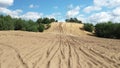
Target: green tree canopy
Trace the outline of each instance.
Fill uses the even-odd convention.
[[[72,18],[64,20],[67,22],[71,22],[82,23],[82,21],[81,21],[76,18]]]

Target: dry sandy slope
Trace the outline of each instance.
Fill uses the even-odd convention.
[[[67,23],[52,23],[52,27],[43,33],[26,32],[18,31],[0,31],[0,68],[120,68],[120,40],[110,39],[101,38],[93,37],[86,34],[90,34],[89,33],[79,29],[84,25],[80,24],[76,24],[72,23],[73,24]]]

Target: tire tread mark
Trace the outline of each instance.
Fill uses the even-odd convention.
[[[87,56],[87,57],[92,59],[98,63],[106,68],[109,68],[107,66],[98,60],[96,59],[91,55],[85,52],[83,49],[79,48],[81,52]]]
[[[14,50],[17,55],[17,56],[21,63],[25,68],[29,68],[27,64],[28,63],[25,63],[23,59],[17,49],[9,45],[8,45],[1,43],[0,44],[10,48]]]

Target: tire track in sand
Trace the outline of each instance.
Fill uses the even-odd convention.
[[[17,58],[18,58],[19,61],[17,62],[20,62],[24,68],[28,68],[28,64],[27,66],[26,61],[25,63],[19,52],[17,49],[9,45],[2,43],[0,43],[0,45],[4,46],[3,47],[12,49],[15,53]],[[13,54],[14,54],[14,53],[13,52]]]

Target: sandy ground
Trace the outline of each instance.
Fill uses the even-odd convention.
[[[100,38],[92,36],[89,36],[90,33],[82,30],[82,24],[77,24],[71,23],[73,24],[67,23],[53,23],[50,25],[52,25],[50,29],[47,30],[43,33],[35,32],[37,33],[32,32],[16,31],[0,31],[0,68],[120,68],[120,40],[114,39],[110,39]]]

